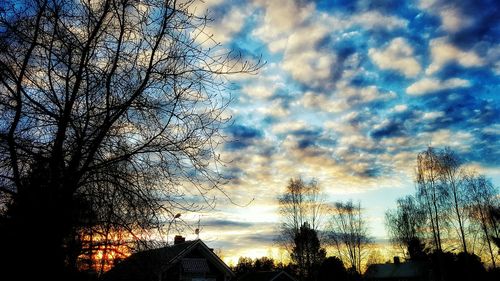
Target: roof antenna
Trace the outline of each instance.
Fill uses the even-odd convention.
[[[195,234],[197,235],[197,240],[199,240],[200,226],[200,215],[198,220],[197,227],[195,230]]]

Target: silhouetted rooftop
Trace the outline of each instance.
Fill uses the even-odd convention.
[[[238,281],[296,281],[296,279],[285,272],[283,271],[265,271],[263,272],[251,272],[247,273],[238,279]]]
[[[152,280],[150,275],[160,270],[165,268],[174,261],[177,257],[181,256],[183,252],[188,251],[197,244],[201,240],[195,240],[191,241],[188,241],[174,245],[155,249],[146,250],[132,254],[131,256],[115,265],[110,271],[106,273],[104,279],[107,280],[132,280],[136,281],[145,280]]]
[[[424,262],[407,262],[396,264],[397,263],[378,264],[374,264],[369,266],[365,274],[365,278],[370,279],[388,279],[417,278],[429,275],[429,267],[428,263]]]

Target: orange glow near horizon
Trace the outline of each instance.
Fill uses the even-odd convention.
[[[79,267],[83,270],[92,270],[99,273],[103,273],[111,269],[117,260],[125,259],[131,255],[130,247],[127,246],[122,234],[113,234],[107,236],[107,240],[104,236],[92,235],[85,235],[83,239],[84,243],[88,243],[90,245],[95,244],[89,249],[90,255],[87,253],[81,254],[78,258]]]

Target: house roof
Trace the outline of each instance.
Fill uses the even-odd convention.
[[[238,281],[270,281],[285,280],[296,281],[296,279],[284,271],[264,271],[262,272],[250,272],[243,275]]]
[[[369,266],[365,274],[365,278],[381,279],[388,278],[411,278],[423,276],[428,274],[429,268],[427,262],[404,262],[406,263],[393,264],[395,263],[387,264],[374,264]]]
[[[154,275],[167,270],[172,266],[180,262],[185,270],[193,272],[197,272],[206,271],[208,267],[207,260],[210,260],[215,267],[229,275],[234,277],[234,274],[224,262],[204,243],[200,240],[193,240],[170,246],[138,252],[133,254],[129,257],[116,265],[106,275],[106,280],[151,280]],[[183,259],[188,254],[194,249],[198,249],[205,254],[206,259],[190,258]]]
[[[184,253],[188,252],[189,249],[193,248],[196,243],[201,240],[196,240],[192,241],[189,241],[170,246],[162,247],[163,248],[152,249],[135,253],[128,258],[129,260],[142,259],[159,258],[164,262],[162,263],[168,264],[177,257],[181,256]]]

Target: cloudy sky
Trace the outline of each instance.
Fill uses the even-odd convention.
[[[319,1],[267,0],[232,1],[228,0],[206,0],[197,7],[197,14],[209,10],[209,16],[215,20],[205,30],[225,47],[238,51],[251,60],[260,57],[267,62],[257,75],[231,77],[229,83],[233,101],[227,112],[234,118],[224,132],[232,141],[221,147],[221,155],[229,162],[224,172],[229,181],[226,190],[236,204],[249,206],[240,207],[223,199],[219,200],[216,209],[199,215],[202,228],[200,237],[216,248],[220,248],[227,261],[242,255],[254,257],[273,254],[275,258],[280,254],[271,249],[277,226],[276,196],[283,191],[290,177],[317,178],[329,201],[352,199],[360,201],[366,212],[372,235],[377,238],[385,237],[383,218],[384,211],[393,206],[397,198],[414,192],[413,171],[416,155],[428,145],[439,147],[450,146],[468,163],[491,178],[496,185],[500,184],[500,4],[494,0],[429,0],[415,1],[393,0],[323,0]]]

